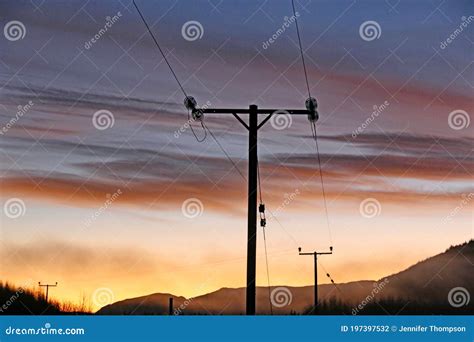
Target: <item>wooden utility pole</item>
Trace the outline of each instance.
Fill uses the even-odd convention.
[[[330,252],[316,252],[316,251],[308,253],[302,253],[301,251],[301,247],[298,248],[299,255],[312,255],[314,258],[314,313],[316,314],[318,311],[318,288],[317,267],[317,256],[320,255],[327,255],[332,254],[333,249],[334,248],[330,247]]]
[[[188,96],[185,100],[185,104],[188,109],[192,111],[194,120],[202,120],[205,114],[231,114],[249,131],[248,146],[248,208],[247,233],[248,237],[247,244],[247,268],[246,291],[246,315],[255,315],[256,311],[256,258],[257,236],[257,181],[258,177],[257,173],[258,163],[258,130],[274,115],[307,115],[310,120],[315,121],[318,119],[317,104],[315,99],[308,100],[306,106],[307,110],[291,109],[260,109],[255,105],[250,105],[248,109],[244,108],[239,108],[235,109],[229,108],[211,108],[201,109],[196,107],[196,102],[192,97]],[[243,114],[249,115],[248,124],[238,115]],[[268,115],[259,123],[258,120],[258,114]]]
[[[56,281],[55,284],[41,284],[41,282],[38,282],[38,285],[41,287],[45,287],[46,289],[46,296],[45,298],[47,303],[48,301],[49,291],[49,287],[56,287],[58,284]]]
[[[170,297],[169,300],[169,314],[170,316],[173,315],[173,297]]]
[[[192,112],[193,119],[199,121],[203,120],[204,114],[232,114],[249,132],[249,145],[248,149],[249,153],[248,170],[248,232],[247,255],[247,274],[246,311],[247,315],[254,315],[256,311],[255,305],[256,287],[255,279],[256,277],[256,251],[257,239],[256,235],[257,217],[257,191],[258,167],[257,148],[258,142],[257,135],[258,129],[262,127],[274,114],[297,115],[307,115],[309,120],[314,124],[318,120],[317,103],[316,99],[311,96],[304,58],[300,35],[297,20],[296,25],[301,56],[304,69],[309,98],[305,102],[306,110],[276,109],[260,109],[255,105],[250,105],[248,109],[240,109],[224,108],[220,109],[206,108],[198,108],[196,100],[192,97],[187,95],[183,87],[156,38],[151,30],[142,13],[134,0],[132,1],[155,44],[166,63],[179,86],[185,96],[184,103],[187,109]],[[240,118],[238,114],[249,114],[248,124]],[[258,124],[258,114],[265,114],[268,116]],[[296,18],[296,13],[294,4],[292,1],[293,11]]]

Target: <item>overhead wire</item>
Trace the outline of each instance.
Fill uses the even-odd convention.
[[[343,298],[344,294],[337,284],[336,284],[331,276],[322,263],[321,263],[318,258],[318,262],[323,269],[326,274],[326,275],[330,280],[332,284],[341,295]]]
[[[270,312],[273,316],[273,305],[271,299],[271,287],[269,267],[267,247],[266,232],[266,227],[265,206],[263,201],[262,190],[260,172],[260,165],[257,157],[257,173],[258,183],[259,195],[260,203],[259,208],[261,223],[263,235],[264,244],[265,260],[266,264],[267,280],[267,285],[269,302]]]
[[[294,0],[290,1],[292,2],[293,15],[295,19],[296,28],[299,45],[300,53],[302,61],[305,76],[306,84],[309,96],[310,98],[311,96],[310,88],[309,84],[305,61],[304,56],[301,40],[301,38],[297,17],[295,7]]]
[[[206,140],[207,136],[207,131],[204,126],[203,122],[201,120],[201,125],[204,131],[204,135],[203,138],[199,138],[195,132],[192,123],[192,121],[194,121],[191,117],[190,111],[188,109],[188,121],[190,129],[195,138],[198,142],[202,142]]]
[[[324,180],[323,176],[321,159],[319,147],[317,131],[317,127],[315,122],[312,122],[311,125],[312,132],[316,147],[318,165],[320,180],[321,188],[323,197],[325,214],[328,233],[331,246],[333,243],[332,233],[331,231],[329,219],[329,214],[327,202],[326,195]]]
[[[187,94],[172,67],[161,47],[150,28],[145,19],[143,15],[135,1],[136,0],[133,0],[133,3],[142,20],[146,27],[155,44],[159,50],[170,70],[175,79],[186,98],[188,97]]]
[[[236,170],[245,181],[246,179],[246,178],[244,174],[240,170],[235,162],[230,156],[218,140],[217,138],[209,127],[202,121],[202,126],[203,126],[205,130],[207,130],[213,139],[231,163]]]
[[[177,76],[168,59],[166,55],[162,49],[158,41],[152,31],[138,6],[134,0],[133,3],[148,32],[152,38],[155,44],[171,72],[178,85],[180,89],[183,93],[187,100],[188,96],[182,84]],[[195,132],[191,122],[190,113],[188,109],[188,120],[190,127],[191,131],[195,138],[198,142],[202,142],[207,138],[207,133],[204,127],[202,121],[201,124],[205,133],[203,138],[199,138]]]
[[[328,209],[325,189],[322,171],[322,166],[319,148],[317,131],[315,119],[310,121],[312,135],[316,145],[317,158],[322,192],[324,204],[326,220],[327,228],[331,245],[333,244],[332,233],[330,227]],[[296,13],[295,5],[294,0],[291,0],[292,5],[293,13],[295,20],[297,35],[298,39],[300,56],[302,61],[303,69],[309,98],[310,102],[312,100],[307,71],[302,44],[298,21]]]

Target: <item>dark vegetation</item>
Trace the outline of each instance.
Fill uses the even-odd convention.
[[[387,298],[388,299],[375,300],[367,304],[360,309],[355,306],[351,306],[344,303],[339,300],[333,299],[321,302],[319,307],[318,314],[323,315],[471,315],[474,311],[474,305],[471,301],[468,305],[460,307],[454,307],[447,303],[431,303],[422,301]],[[305,310],[304,314],[309,315],[313,315],[314,311],[311,306]]]
[[[25,287],[16,287],[6,282],[7,283],[0,282],[0,315],[40,315],[89,314],[91,310],[84,299],[80,305],[66,302],[62,303],[54,300],[49,300],[46,302],[45,296],[40,292],[31,288]]]

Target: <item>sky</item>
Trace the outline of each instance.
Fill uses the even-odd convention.
[[[0,72],[0,165],[2,214],[0,236],[0,280],[32,286],[39,281],[60,283],[51,293],[53,298],[75,302],[86,296],[95,309],[112,301],[158,292],[190,297],[225,287],[245,286],[247,183],[226,156],[226,152],[246,178],[247,132],[233,116],[205,115],[205,123],[216,137],[197,142],[205,133],[197,121],[190,128],[181,90],[145,28],[131,1],[1,1]],[[327,270],[336,282],[379,278],[399,271],[419,261],[472,238],[473,140],[472,112],[474,20],[470,1],[349,1],[295,1],[311,94],[319,100],[318,138],[329,220],[327,224],[315,145],[308,120],[303,116],[276,116],[259,131],[259,159],[263,200],[267,207],[267,242],[271,285],[311,285],[313,280],[312,260],[298,256],[296,249],[324,251],[333,245],[335,254],[320,258],[320,280],[325,284]],[[290,0],[252,1],[183,0],[137,1],[187,94],[194,96],[201,106],[246,108],[250,104],[276,109],[303,108],[308,97]],[[257,285],[268,285],[261,228],[258,234]]]

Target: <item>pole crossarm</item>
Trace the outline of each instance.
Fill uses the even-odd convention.
[[[201,108],[195,108],[199,111],[206,114],[250,114],[250,110],[247,108]],[[303,115],[307,115],[311,114],[311,111],[304,109],[257,109],[257,114],[274,114],[272,113],[280,114]]]
[[[332,250],[332,246],[330,252],[315,252],[317,251],[311,252],[303,252],[299,251],[299,255],[328,255],[333,254]]]
[[[250,130],[249,125],[237,114],[250,114],[250,109],[244,108],[194,108],[193,111],[197,113],[204,114],[231,114],[248,130]],[[266,114],[267,116],[264,120],[257,125],[257,129],[260,129],[272,116],[276,114],[285,115],[306,115],[309,117],[314,115],[314,111],[307,110],[301,109],[260,109],[256,108],[256,114]]]

